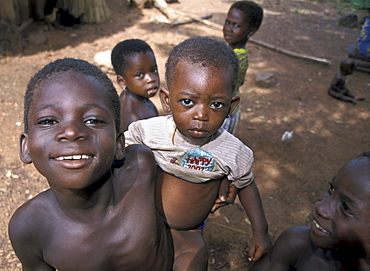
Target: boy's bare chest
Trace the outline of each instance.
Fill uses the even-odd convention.
[[[303,259],[297,263],[297,268],[293,270],[300,271],[310,271],[314,270],[321,271],[368,271],[369,269],[370,268],[361,267],[360,264],[350,263],[344,263],[338,260],[332,259],[325,259],[325,257],[317,257],[314,255],[305,259]]]
[[[123,209],[120,213],[116,213],[105,219],[94,221],[81,223],[69,221],[58,221],[57,226],[52,229],[47,233],[43,244],[44,260],[49,264],[61,271],[64,270],[135,270],[136,268],[145,266],[150,260],[150,250],[156,247],[159,243],[158,236],[158,231],[154,216],[147,215],[148,221],[144,221],[137,213],[131,212],[127,212]]]

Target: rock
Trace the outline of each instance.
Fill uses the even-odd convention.
[[[115,74],[113,67],[111,63],[111,50],[107,50],[105,51],[99,52],[95,54],[94,59],[95,62],[100,69],[107,73]]]
[[[256,76],[255,81],[257,86],[265,88],[268,88],[276,84],[277,82],[275,76],[275,74],[270,72],[265,72],[261,73],[258,73]]]
[[[290,141],[293,137],[293,135],[294,131],[285,131],[282,136],[281,139],[281,141],[285,141],[286,142]]]
[[[0,20],[0,57],[3,55],[16,55],[21,54],[22,50],[22,43],[21,34],[18,28],[14,23],[6,21],[7,20]]]
[[[30,32],[28,36],[28,39],[30,43],[37,45],[45,44],[47,40],[45,35],[44,35],[43,31],[33,31],[35,32]]]
[[[351,13],[341,17],[339,20],[338,25],[344,26],[346,27],[353,28],[357,27],[358,23],[358,16],[355,14]]]

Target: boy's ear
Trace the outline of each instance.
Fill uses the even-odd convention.
[[[249,33],[248,35],[248,39],[254,35],[257,31],[256,29],[252,29]]]
[[[238,96],[233,96],[231,101],[230,108],[228,114],[232,114],[230,113],[234,112],[235,109],[238,105],[240,101],[240,97]]]
[[[165,89],[162,87],[159,92],[159,95],[163,110],[167,113],[169,113],[171,110],[170,104],[169,91],[166,89]]]
[[[117,145],[117,147],[115,155],[115,160],[123,160],[125,153],[125,141],[124,136],[122,132],[120,132],[117,137],[116,141]]]
[[[118,85],[122,88],[120,89],[125,89],[127,85],[126,84],[124,77],[120,75],[117,75],[117,81]]]
[[[20,136],[20,158],[22,162],[26,164],[30,164],[32,163],[32,159],[29,152],[28,147],[28,136],[26,133],[22,132]]]

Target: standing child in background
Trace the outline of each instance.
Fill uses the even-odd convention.
[[[243,85],[247,69],[249,65],[246,45],[250,37],[258,31],[263,19],[263,10],[261,6],[252,1],[236,1],[229,9],[223,28],[223,35],[226,42],[234,51],[239,61],[239,71],[238,80],[233,93],[234,96],[239,95],[240,90],[239,89],[241,85]],[[224,121],[223,128],[233,134],[235,134],[236,128],[239,122],[241,116],[241,112],[239,106],[237,106],[234,111],[230,112],[230,116]]]
[[[131,124],[125,134],[126,144],[143,144],[152,149],[157,163],[160,168],[157,184],[158,208],[169,225],[174,239],[175,253],[174,270],[206,270],[208,257],[202,234],[204,223],[217,197],[221,180],[226,176],[239,190],[238,194],[242,204],[251,222],[253,232],[248,253],[250,260],[256,261],[269,250],[271,244],[268,232],[268,227],[259,193],[252,170],[253,152],[238,139],[221,127],[226,117],[239,104],[239,97],[232,95],[237,82],[238,72],[238,61],[232,50],[223,42],[205,37],[192,37],[177,45],[171,52],[166,64],[166,79],[168,90],[162,89],[159,94],[164,111],[173,114],[135,122]]]
[[[110,79],[95,66],[83,60],[71,59],[60,59],[49,64],[33,76],[27,87],[24,104],[24,130],[20,139],[20,159],[27,164],[33,163],[36,168],[48,181],[50,188],[22,205],[12,216],[9,226],[9,236],[15,252],[22,264],[23,270],[73,270],[77,271],[126,270],[172,270],[173,260],[173,243],[169,229],[164,224],[155,207],[155,189],[156,167],[152,152],[141,144],[124,148],[124,136],[120,130],[120,108],[118,95]]]
[[[356,64],[354,59],[349,58],[345,58],[341,61],[340,66],[340,70],[334,77],[328,90],[328,94],[334,98],[355,104],[358,102],[356,101],[364,100],[364,98],[356,96],[355,94],[351,93],[349,89],[347,87],[347,75],[348,75],[352,74]]]
[[[158,112],[154,104],[149,98],[154,97],[159,90],[160,80],[155,56],[151,47],[144,41],[137,39],[130,39],[121,42],[116,45],[112,51],[111,58],[112,64],[117,76],[117,83],[122,89],[122,93],[120,94],[121,112],[121,127],[122,131],[126,131],[129,124],[137,120],[158,116]]]
[[[284,231],[280,236],[269,253],[248,270],[253,271],[264,271],[268,270],[281,271],[339,271],[370,271],[370,151],[344,165],[329,183],[329,187],[315,206],[311,226],[294,226]]]

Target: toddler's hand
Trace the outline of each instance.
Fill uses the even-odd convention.
[[[210,212],[213,213],[220,208],[229,204],[230,204],[234,203],[238,190],[234,185],[230,183],[228,179],[225,177],[221,182],[219,190],[219,196],[216,200]]]

